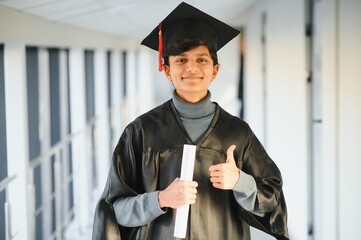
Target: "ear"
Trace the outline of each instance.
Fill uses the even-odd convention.
[[[212,80],[214,80],[218,74],[220,66],[221,65],[218,64],[214,65],[213,69]]]
[[[167,79],[171,81],[172,79],[171,78],[170,71],[170,67],[167,65],[163,65],[163,67],[164,73],[167,78]]]

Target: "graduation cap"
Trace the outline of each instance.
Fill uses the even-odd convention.
[[[158,51],[159,71],[162,71],[162,59],[163,47],[167,48],[169,46],[173,43],[187,38],[192,39],[198,39],[205,40],[211,44],[217,51],[239,34],[239,31],[219,20],[186,3],[182,2],[140,43],[154,50]]]

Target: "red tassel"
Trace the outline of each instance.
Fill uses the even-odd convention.
[[[160,23],[159,26],[159,38],[158,55],[158,62],[159,68],[157,69],[161,72],[163,69],[162,52],[163,54],[163,44],[162,27],[162,23]]]

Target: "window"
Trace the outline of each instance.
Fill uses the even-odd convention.
[[[5,90],[4,67],[4,45],[0,43],[0,167],[0,182],[7,177],[7,154],[6,133],[6,128],[5,105]],[[0,193],[0,239],[5,239],[5,211],[4,206],[6,199],[6,194],[5,190],[1,190]]]

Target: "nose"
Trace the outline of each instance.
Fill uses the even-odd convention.
[[[196,72],[198,69],[197,62],[193,60],[189,60],[188,62],[187,60],[186,70],[189,72]]]

